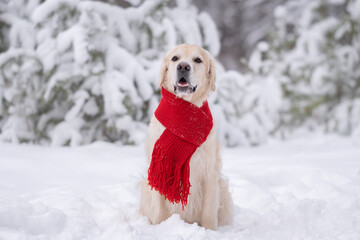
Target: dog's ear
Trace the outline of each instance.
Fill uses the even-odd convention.
[[[208,82],[211,90],[214,91],[215,91],[216,87],[215,83],[216,79],[215,59],[212,57],[210,53],[208,53],[208,60],[209,58],[208,65],[208,73],[207,71]]]
[[[166,80],[166,76],[168,71],[168,67],[169,63],[168,55],[167,53],[163,59],[162,66],[161,64],[160,77],[160,84],[159,82],[160,88]]]

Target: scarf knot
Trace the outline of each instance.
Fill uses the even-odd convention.
[[[150,187],[156,190],[172,203],[182,203],[182,207],[186,206],[190,188],[191,187],[189,179],[190,175],[190,159],[196,150],[207,138],[213,126],[213,119],[207,101],[200,108],[180,98],[163,88],[161,90],[162,97],[159,105],[155,112],[155,116],[160,123],[166,128],[160,137],[156,142],[153,149],[151,162],[148,171],[148,179]]]

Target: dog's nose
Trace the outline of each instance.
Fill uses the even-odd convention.
[[[178,71],[183,72],[190,71],[191,68],[189,64],[184,62],[182,62],[178,64],[177,69]]]

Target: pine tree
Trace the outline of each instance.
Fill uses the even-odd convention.
[[[16,38],[10,38],[10,45],[18,48],[16,61],[22,64],[31,64],[26,55],[33,58],[31,70],[18,64],[17,68],[10,66],[9,60],[0,61],[0,68],[17,72],[10,76],[3,70],[0,83],[5,87],[0,90],[0,96],[2,100],[2,113],[1,137],[9,141],[17,141],[6,133],[9,125],[14,125],[11,119],[19,115],[24,123],[30,121],[26,130],[14,127],[13,135],[27,133],[26,136],[16,137],[22,141],[41,142],[50,140],[54,145],[73,145],[89,143],[97,140],[116,141],[127,144],[138,143],[144,139],[146,125],[159,99],[158,76],[162,57],[166,51],[182,42],[194,43],[205,47],[216,56],[219,52],[220,46],[215,25],[207,14],[198,12],[196,8],[185,1],[180,1],[176,4],[158,0],[147,1],[136,7],[124,8],[99,1],[50,0],[42,2],[31,0],[16,0],[18,4],[32,7],[27,16],[16,12],[17,23],[24,23]],[[21,90],[15,82],[20,81],[18,76],[27,76],[28,86],[34,85],[34,87]],[[0,55],[1,60],[7,58],[15,53],[12,47]],[[7,96],[16,89],[21,97],[18,101]],[[22,104],[30,104],[33,110],[25,114]],[[9,21],[10,31],[17,29],[16,23]],[[11,12],[12,3],[7,3],[5,13]],[[17,112],[12,111],[10,105],[16,106]],[[26,33],[26,38],[20,32]],[[30,88],[34,93],[28,93]],[[9,19],[7,14],[4,19]]]
[[[278,128],[281,135],[286,136],[291,132],[304,126],[310,130],[320,130],[328,132],[338,132],[344,134],[359,134],[360,120],[359,114],[360,84],[360,72],[358,67],[360,63],[360,21],[358,14],[360,7],[360,1],[356,0],[350,1],[305,1],[294,1],[278,7],[275,12],[276,20],[275,24],[276,28],[270,43],[270,49],[265,52],[266,58],[259,63],[260,68],[265,69],[267,75],[271,76],[281,84],[284,95],[284,100],[281,112],[281,117]]]
[[[10,2],[6,5],[2,4],[1,8],[5,9],[1,15],[1,24],[6,25],[7,29],[2,29],[3,34],[10,35],[8,40],[2,34],[2,48],[8,50],[0,55],[0,98],[1,102],[0,113],[0,125],[1,139],[6,141],[19,142],[36,141],[40,135],[36,130],[36,122],[39,116],[38,112],[41,107],[41,91],[43,84],[42,65],[34,50],[35,44],[33,25],[29,20],[32,10],[40,3],[35,0],[15,0]]]
[[[264,55],[268,48],[268,44],[261,42],[255,51],[247,64],[251,70],[245,74],[241,74],[235,71],[225,71],[218,74],[218,90],[216,95],[215,106],[217,118],[219,123],[217,127],[221,130],[220,134],[221,140],[229,146],[248,145],[257,145],[265,143],[278,126],[279,121],[279,117],[282,101],[282,92],[280,84],[272,75],[267,75],[268,67],[265,62]]]

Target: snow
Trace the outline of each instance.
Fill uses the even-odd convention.
[[[57,9],[62,5],[67,4],[73,7],[74,7],[78,4],[79,0],[49,0],[45,2],[37,7],[34,11],[31,18],[35,23],[39,23],[44,20],[56,9]]]
[[[96,142],[90,145],[74,148],[0,144],[0,239],[248,239],[287,239],[360,239],[360,139],[331,136],[318,136],[314,134],[301,136],[286,142],[276,142],[256,148],[251,147],[224,149],[222,153],[224,175],[228,177],[234,203],[234,223],[230,226],[222,226],[216,231],[207,230],[197,225],[183,222],[177,214],[158,225],[150,225],[145,217],[138,215],[139,195],[138,182],[146,171],[146,162],[143,146],[127,147],[101,142]]]
[[[59,124],[55,127],[51,133],[53,141],[51,142],[52,146],[56,146],[65,145],[68,141],[70,142],[70,146],[73,146],[78,145],[82,143],[82,137],[79,133],[78,130],[83,122],[83,120],[78,118],[74,118],[76,119],[71,119],[67,121],[65,121]]]
[[[215,23],[212,20],[210,15],[204,12],[202,12],[198,17],[199,23],[202,25],[205,37],[204,38],[204,46],[212,53],[214,57],[218,56],[221,47],[220,40]]]
[[[354,18],[359,21],[360,21],[360,1],[356,1],[352,2],[348,5],[347,10],[349,11],[353,18]]]
[[[280,5],[279,5],[275,7],[274,12],[274,16],[277,18],[284,18],[286,14],[286,8],[284,6]]]

